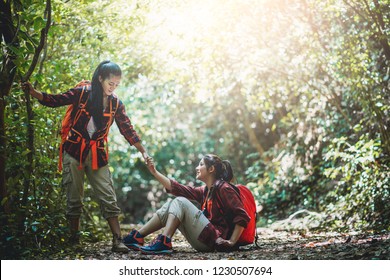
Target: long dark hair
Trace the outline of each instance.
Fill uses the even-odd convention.
[[[120,68],[116,63],[107,60],[100,63],[93,74],[91,86],[91,93],[89,97],[89,111],[93,118],[95,124],[98,129],[102,128],[103,112],[103,89],[100,81],[99,80],[99,76],[104,80],[110,77],[110,75],[117,76],[121,76],[122,72]]]
[[[204,155],[203,160],[207,168],[214,166],[216,170],[216,178],[219,179],[223,180],[230,183],[233,180],[234,176],[232,167],[229,161],[227,160],[223,160],[219,157],[213,154],[209,154],[205,156]]]

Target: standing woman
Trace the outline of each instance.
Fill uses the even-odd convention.
[[[102,61],[94,72],[91,84],[88,88],[80,87],[73,88],[61,94],[55,95],[49,94],[35,90],[29,82],[23,83],[22,88],[28,91],[30,95],[38,99],[41,104],[50,107],[57,107],[73,104],[73,115],[78,114],[63,145],[63,183],[67,189],[67,207],[66,212],[71,232],[70,243],[79,244],[80,217],[82,212],[84,191],[84,173],[86,176],[98,199],[103,217],[107,220],[113,235],[112,252],[127,252],[128,248],[122,243],[121,232],[118,217],[120,213],[108,163],[108,157],[105,145],[105,140],[110,127],[115,119],[121,133],[130,145],[134,145],[147,161],[149,157],[130,121],[125,111],[125,106],[114,93],[121,80],[121,68],[116,64],[109,61]],[[112,107],[117,108],[113,113]]]
[[[205,155],[196,168],[196,178],[206,184],[200,187],[191,187],[182,185],[175,181],[168,178],[157,171],[151,157],[147,161],[149,170],[159,182],[163,185],[167,192],[173,194],[176,198],[165,203],[145,225],[138,231],[134,229],[124,239],[125,245],[146,254],[168,254],[172,252],[172,246],[171,239],[177,228],[184,235],[193,248],[199,251],[211,251],[215,250],[228,251],[238,248],[237,241],[250,219],[237,192],[229,183],[233,178],[233,171],[229,162],[221,159],[215,155]],[[144,237],[164,227],[163,232],[148,246],[142,246],[144,242]],[[190,200],[198,202],[201,206],[201,210],[197,208]],[[224,209],[224,215],[220,209]]]

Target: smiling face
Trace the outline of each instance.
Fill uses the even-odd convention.
[[[196,179],[205,182],[212,177],[212,172],[213,174],[214,167],[212,166],[209,168],[208,169],[203,159],[199,162],[199,164],[196,168]]]
[[[99,75],[99,80],[102,86],[104,96],[111,96],[114,92],[115,90],[118,86],[121,80],[121,76],[118,76],[110,75],[107,79],[103,80],[104,79],[100,76]]]

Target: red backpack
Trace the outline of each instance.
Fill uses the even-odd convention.
[[[243,204],[245,210],[249,216],[250,220],[247,226],[242,233],[237,242],[238,246],[243,246],[255,243],[258,247],[257,241],[258,241],[257,229],[256,231],[257,214],[256,203],[253,195],[250,189],[245,186],[240,184],[236,185],[230,184],[235,190],[239,195]],[[218,200],[221,200],[218,196],[217,205],[221,213],[224,215],[223,208],[219,206]]]
[[[241,246],[251,244],[256,241],[256,244],[258,239],[256,227],[257,215],[256,203],[253,195],[249,188],[243,185],[238,185],[234,186],[239,190],[240,197],[243,203],[245,209],[250,218],[250,220],[247,226],[242,233],[237,243]]]

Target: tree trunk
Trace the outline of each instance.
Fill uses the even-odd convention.
[[[22,202],[22,206],[25,210],[29,193],[32,185],[34,187],[35,183],[33,179],[33,169],[34,163],[35,147],[34,126],[33,124],[34,120],[34,116],[30,94],[27,92],[24,93],[25,97],[27,116],[27,150],[28,148],[27,161],[26,172],[27,176],[24,181],[24,188]],[[47,19],[45,28],[41,29],[40,40],[40,44],[36,47],[32,62],[26,74],[22,77],[22,81],[28,81],[37,66],[39,61],[40,55],[46,43],[47,39],[48,32],[51,25],[51,0],[46,1],[45,18]],[[20,226],[22,229],[23,225],[21,222]]]
[[[19,26],[14,26],[15,19],[13,15],[18,15],[18,11],[24,7],[17,6],[20,4],[12,1],[0,1],[0,9],[2,13],[0,20],[2,47],[2,67],[0,75],[0,188],[1,202],[7,195],[6,177],[7,147],[5,121],[5,98],[10,92],[15,79],[17,69],[14,60],[18,58],[7,46],[19,47],[19,39],[18,34]],[[25,178],[23,199],[22,200],[22,207],[26,203],[31,182],[33,168],[34,142],[33,112],[29,93],[25,93],[27,116],[28,123],[27,130],[27,148],[29,152],[27,155],[27,165],[26,170],[27,177]],[[27,81],[31,76],[38,63],[40,54],[46,43],[47,36],[51,23],[51,1],[49,0],[46,3],[45,16],[47,20],[46,26],[41,31],[39,45],[36,47],[33,59],[27,72],[22,78],[22,81]],[[14,4],[14,11],[12,11],[11,4]],[[7,207],[1,207],[3,212]]]
[[[6,151],[5,146],[6,148],[5,126],[4,124],[5,122],[5,105],[3,92],[1,92],[0,103],[0,199],[1,201],[5,198],[7,193],[5,176],[6,158]]]
[[[0,25],[2,45],[2,64],[3,66],[0,75],[0,188],[1,202],[7,195],[6,178],[5,174],[7,155],[7,142],[5,128],[5,108],[6,104],[5,97],[9,95],[16,73],[16,67],[13,61],[15,59],[15,55],[11,52],[9,52],[6,46],[9,45],[18,46],[18,43],[15,29],[13,25],[10,1],[0,1],[0,9],[2,12],[0,19]],[[2,211],[7,210],[7,203],[1,207]]]

